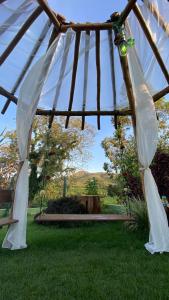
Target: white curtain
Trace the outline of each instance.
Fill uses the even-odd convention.
[[[131,49],[128,56],[129,60],[130,72],[132,79],[133,88],[135,96],[136,122],[136,135],[138,154],[139,161],[142,167],[142,170],[144,174],[144,185],[145,195],[147,203],[150,225],[150,229],[149,242],[145,244],[146,249],[151,253],[160,252],[169,252],[169,231],[167,217],[160,198],[157,187],[149,167],[155,154],[157,148],[158,134],[158,125],[153,99],[149,89],[144,77],[142,70],[141,65],[136,52],[135,49]]]
[[[28,179],[29,175],[28,158],[28,142],[31,128],[33,120],[37,107],[39,99],[41,94],[42,88],[54,61],[54,58],[57,53],[56,46],[58,51],[61,44],[59,37],[51,46],[46,55],[43,56],[33,67],[25,79],[21,88],[18,100],[17,111],[17,136],[20,159],[20,163],[21,169],[17,180],[14,203],[13,212],[13,218],[18,220],[18,223],[12,224],[9,229],[4,240],[2,247],[4,248],[8,248],[12,250],[26,248],[26,236],[27,214],[28,197],[29,189]]]

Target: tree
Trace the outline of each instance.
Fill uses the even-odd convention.
[[[60,184],[61,179],[64,175],[74,171],[76,167],[85,161],[89,156],[89,150],[87,150],[92,143],[94,135],[94,131],[92,127],[86,124],[85,130],[81,131],[81,120],[77,119],[72,119],[69,124],[69,129],[65,130],[63,117],[56,121],[53,122],[52,130],[48,131],[48,118],[44,117],[36,117],[33,124],[32,135],[29,158],[30,166],[30,199],[32,200],[35,194],[42,189],[50,191],[56,190],[56,186]],[[12,168],[13,166],[16,174],[17,170],[18,160],[18,155],[16,139],[16,131],[11,131],[2,134],[4,143],[0,145],[0,167],[1,173],[6,173],[6,182],[4,176],[1,185],[3,187],[9,185],[9,177],[14,174]],[[56,184],[52,184],[54,180]]]
[[[91,178],[93,179],[88,180],[87,184],[86,182],[86,186],[85,188],[88,196],[89,195],[98,195],[98,183],[95,177]]]
[[[116,184],[119,185],[122,191],[127,188],[129,196],[133,196],[143,198],[143,194],[141,184],[140,174],[138,164],[135,141],[133,135],[131,128],[130,120],[120,116],[118,130],[114,134],[112,138],[107,138],[103,140],[102,145],[106,155],[110,162],[105,164],[104,167],[107,172],[110,176],[116,180]],[[168,192],[164,183],[168,182],[168,178],[169,174],[168,167],[165,168],[162,161],[168,161],[167,153],[169,150],[169,138],[168,121],[169,103],[162,99],[156,103],[156,108],[159,119],[159,137],[158,150],[153,161],[152,170],[160,192],[164,194],[164,195],[168,195]],[[160,179],[159,176],[159,167],[160,169]],[[164,168],[166,172],[163,172]],[[159,183],[163,181],[163,184]],[[115,178],[115,173],[117,174]],[[168,165],[166,162],[166,166]]]
[[[0,187],[3,188],[13,188],[14,186],[14,181],[13,179],[17,173],[17,168],[19,161],[18,155],[17,152],[17,147],[16,132],[14,131],[5,131],[5,130],[1,133],[0,142]]]

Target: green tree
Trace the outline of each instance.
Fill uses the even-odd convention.
[[[104,168],[112,179],[114,183],[116,183],[119,188],[115,190],[121,190],[123,195],[124,189],[128,189],[129,196],[138,196],[142,198],[143,196],[141,185],[140,175],[137,156],[135,140],[133,136],[133,132],[131,126],[131,122],[129,118],[119,117],[119,125],[117,130],[111,138],[107,138],[103,140],[102,145],[106,155],[110,162],[104,164]],[[156,103],[156,109],[159,119],[159,135],[158,152],[163,153],[169,151],[169,134],[168,125],[169,119],[168,115],[169,109],[169,103],[162,99]],[[156,180],[157,173],[156,168],[158,169],[159,167],[158,159],[159,155],[156,155],[152,165]],[[166,177],[166,171],[165,174]]]
[[[93,177],[93,178],[87,181],[85,189],[86,189],[87,195],[98,195],[98,183],[95,177]]]

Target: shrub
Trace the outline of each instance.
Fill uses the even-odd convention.
[[[129,209],[132,219],[132,220],[126,223],[128,228],[133,231],[139,230],[146,231],[148,230],[149,226],[148,216],[147,207],[145,201],[140,201],[139,197],[138,199],[134,198],[134,199],[129,201],[128,203]]]
[[[61,198],[57,200],[52,200],[48,202],[47,207],[44,211],[45,213],[50,214],[83,214],[87,213],[85,206],[81,204],[77,201],[71,198],[71,197],[67,197],[65,198]]]

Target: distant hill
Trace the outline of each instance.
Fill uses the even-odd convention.
[[[101,194],[105,194],[107,190],[108,185],[112,183],[112,182],[106,172],[98,172],[92,173],[82,170],[80,171],[79,171],[70,176],[68,180],[68,184],[69,188],[68,189],[70,194],[85,194],[85,188],[87,181],[91,180],[94,176],[96,180],[97,180],[99,188],[99,193]]]

